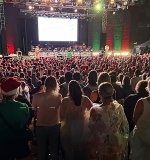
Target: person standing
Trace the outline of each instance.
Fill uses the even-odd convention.
[[[128,124],[123,108],[124,107],[115,100],[113,100],[113,96],[114,90],[113,86],[109,83],[107,82],[106,82],[99,84],[98,91],[102,104],[96,105],[91,108],[90,113],[90,117],[89,126],[90,130],[89,147],[89,160],[101,159],[110,160],[125,160],[126,157],[127,159],[127,153],[126,148],[127,150],[128,132]]]
[[[84,160],[85,158],[85,149],[84,151],[86,140],[86,134],[85,129],[86,131],[86,124],[85,126],[86,120],[86,111],[90,109],[92,107],[92,103],[88,97],[87,96],[83,96],[82,93],[80,85],[77,81],[73,80],[69,83],[69,95],[62,100],[62,103],[60,109],[60,116],[62,124],[61,131],[61,142],[62,148],[64,155],[64,159],[67,160]]]
[[[147,97],[143,98],[142,98],[136,103],[134,112],[133,117],[134,123],[135,121],[135,126],[133,131],[132,134],[133,134],[131,137],[131,160],[149,160],[150,158],[150,123],[150,96]],[[148,91],[150,95],[150,81],[148,81]]]
[[[135,92],[135,88],[137,83],[141,80],[143,79],[140,77],[140,73],[141,74],[139,69],[136,69],[134,73],[134,77],[131,78],[131,83],[132,91]]]
[[[1,90],[3,98],[1,103],[0,101],[0,159],[6,160],[10,160],[12,158],[18,158],[18,157],[22,158],[28,156],[29,153],[28,142],[17,140],[20,138],[16,135],[18,135],[24,131],[28,122],[29,114],[29,110],[27,105],[26,104],[15,101],[16,96],[19,91],[19,87],[21,83],[21,82],[17,79],[13,77],[7,79],[1,83]]]
[[[61,96],[59,93],[59,87],[55,77],[51,76],[47,78],[45,82],[45,92],[35,94],[33,97],[32,104],[32,106],[35,112],[36,120],[37,118],[36,127],[37,141],[39,153],[39,160],[48,160],[49,155],[51,156],[52,160],[58,160],[59,142],[60,125],[59,120],[59,109],[61,102],[62,97]]]
[[[36,46],[35,51],[35,55],[37,60],[38,59],[39,61],[40,57],[40,50],[39,46]]]

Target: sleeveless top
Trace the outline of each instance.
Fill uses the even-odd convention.
[[[147,129],[145,130],[150,129],[150,104],[146,98],[143,98],[142,100],[144,107],[144,108],[143,112],[141,116],[137,122],[136,126],[137,126],[138,129]]]
[[[150,145],[150,103],[146,100],[148,99],[144,98],[142,99],[144,107],[144,108],[143,112],[141,116],[137,122],[137,123],[134,130],[137,135],[141,141],[145,143]]]

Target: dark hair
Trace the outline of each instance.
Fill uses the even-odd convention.
[[[118,76],[119,81],[122,83],[123,79],[123,77],[124,77],[122,73],[121,72]]]
[[[65,77],[63,76],[62,75],[59,79],[59,83],[62,84],[65,82]]]
[[[45,83],[45,81],[47,77],[48,76],[44,75],[40,78],[42,82],[42,85],[46,84]]]
[[[113,71],[109,73],[111,79],[111,83],[116,83],[117,79],[116,72]]]
[[[42,86],[42,82],[43,81],[39,80],[37,82],[37,87],[41,87]]]
[[[147,85],[148,85],[148,81],[144,80],[140,80],[136,85],[135,90],[136,90],[136,94],[137,93],[145,94],[147,92],[148,93],[146,89]]]
[[[146,80],[147,76],[146,72],[145,74],[144,72],[142,75],[142,80]]]
[[[134,76],[139,76],[141,73],[139,69],[136,69],[134,73],[136,75]]]
[[[57,70],[55,73],[56,78],[59,78],[59,72]]]
[[[108,73],[107,72],[103,72],[99,74],[98,79],[98,85],[99,85],[103,82],[110,82],[110,77]]]
[[[23,72],[20,73],[20,78],[25,78],[25,76]]]
[[[122,85],[125,86],[130,86],[130,77],[128,76],[124,76],[122,81]]]
[[[71,82],[70,80],[69,87],[69,95],[72,99],[73,100],[75,105],[78,106],[82,105],[81,104],[82,97],[82,93],[81,88],[77,81],[73,80]]]
[[[97,71],[95,70],[91,70],[88,75],[88,83],[93,86],[97,85]]]
[[[45,84],[46,89],[48,89],[52,91],[54,91],[58,90],[58,86],[56,78],[52,76],[49,76],[47,79],[46,77]]]
[[[80,72],[75,72],[73,75],[73,79],[77,81],[80,81],[81,77],[81,76]]]
[[[65,79],[66,83],[69,83],[72,79],[72,73],[70,72],[66,72],[65,75]]]

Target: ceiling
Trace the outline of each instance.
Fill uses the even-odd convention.
[[[99,13],[101,13],[107,10],[113,11],[128,9],[129,6],[132,6],[136,4],[137,2],[137,0],[5,0],[6,3],[12,3],[20,9],[20,11],[26,15],[37,16],[57,17],[61,17],[80,18],[84,18],[93,17]]]

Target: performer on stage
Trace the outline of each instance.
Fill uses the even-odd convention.
[[[35,51],[35,53],[36,59],[40,59],[40,50],[39,46],[36,46]]]
[[[109,46],[107,44],[105,47],[105,56],[108,56],[109,48]]]
[[[85,50],[87,49],[85,48],[87,48],[85,43],[82,44],[82,49]]]
[[[22,52],[19,47],[18,49],[17,47],[17,49],[16,53],[18,58],[21,59],[22,57]]]

